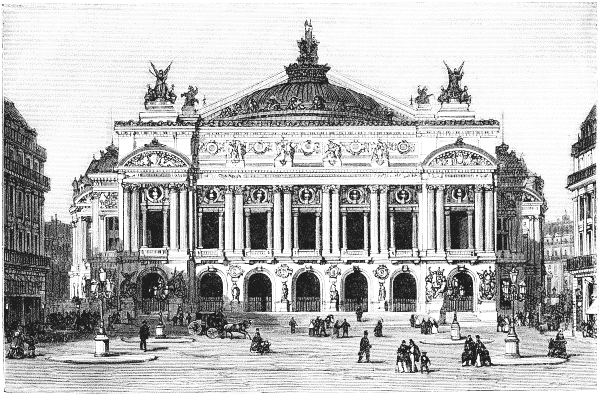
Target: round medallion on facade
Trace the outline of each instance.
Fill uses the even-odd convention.
[[[146,190],[146,196],[148,200],[148,201],[156,203],[162,200],[164,194],[162,188],[159,186],[152,186]]]
[[[406,204],[411,202],[412,198],[412,196],[409,190],[405,189],[400,189],[396,191],[395,196],[396,201],[400,204]]]
[[[347,146],[349,151],[354,155],[358,155],[364,151],[364,147],[363,144],[357,141],[354,141]]]
[[[206,191],[205,196],[206,200],[211,203],[216,202],[219,196],[219,191],[215,188],[210,188],[210,189]]]
[[[317,149],[318,148],[318,144],[311,141],[312,140],[308,140],[301,144],[301,149],[303,153],[307,156],[313,154],[316,148]]]
[[[402,141],[398,143],[397,148],[398,152],[402,154],[404,154],[408,153],[412,151],[413,147],[408,141],[404,140],[402,140]]]
[[[217,154],[219,150],[219,146],[218,145],[215,141],[211,141],[206,144],[206,150],[209,154],[213,155]]]
[[[389,275],[389,269],[384,265],[379,265],[374,271],[374,273],[375,277],[382,281],[387,279]]]
[[[359,189],[355,188],[351,188],[350,190],[349,188],[347,195],[348,201],[354,204],[356,204],[360,203],[363,197],[363,194]]]
[[[452,196],[453,200],[459,203],[462,203],[464,199],[465,199],[467,194],[465,189],[461,187],[456,187],[458,188],[454,188],[452,192]]]
[[[258,188],[253,190],[251,194],[252,202],[255,203],[262,203],[266,202],[267,196],[267,191],[262,188]]]
[[[303,188],[298,192],[298,196],[299,200],[302,204],[309,204],[313,202],[315,194],[314,194],[313,190],[312,190],[308,188]]]
[[[257,141],[259,142],[255,142],[252,147],[255,153],[259,154],[263,154],[269,150],[270,149],[269,145],[266,144],[261,141]]]

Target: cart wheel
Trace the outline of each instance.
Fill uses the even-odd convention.
[[[211,339],[213,339],[217,337],[218,335],[218,330],[215,328],[209,328],[207,331],[207,336]]]

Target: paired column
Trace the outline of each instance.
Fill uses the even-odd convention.
[[[451,231],[450,216],[450,210],[445,210],[445,237],[446,249],[449,250],[451,249],[451,234],[450,229]]]
[[[139,251],[139,213],[140,209],[139,198],[139,186],[135,185],[132,187],[131,208],[131,247],[132,251]]]
[[[331,231],[332,253],[334,255],[339,255],[340,253],[339,239],[340,231],[339,221],[340,217],[340,209],[339,186],[332,186],[331,205]]]
[[[245,248],[248,250],[252,249],[251,248],[251,242],[250,221],[250,217],[251,213],[249,209],[244,211],[245,217]]]
[[[427,197],[428,205],[427,203],[428,213],[427,223],[428,225],[428,244],[427,248],[433,250],[435,249],[435,191],[438,187],[433,185],[427,185]]]
[[[222,251],[225,249],[225,220],[226,216],[224,211],[219,211],[219,238],[218,236],[219,244],[219,250]]]
[[[283,187],[283,200],[284,210],[283,214],[284,232],[284,240],[283,253],[286,255],[290,255],[292,246],[292,206],[291,199],[292,187]]]
[[[380,234],[380,247],[381,253],[386,253],[388,249],[388,230],[387,225],[388,205],[387,196],[388,186],[379,186],[380,196],[380,207],[379,211],[380,217],[379,216]]]
[[[100,235],[99,229],[100,223],[100,218],[99,211],[100,213],[99,200],[99,194],[95,194],[92,199],[92,225],[93,223],[92,232],[92,250],[98,252],[101,250]]]
[[[439,252],[444,252],[444,194],[445,188],[443,185],[439,185],[436,194],[436,199],[435,203],[436,207],[436,251]]]
[[[101,251],[105,251],[107,250],[106,241],[106,217],[107,216],[104,215],[100,216],[100,247]]]
[[[195,198],[193,188],[190,187],[188,191],[188,201],[187,199],[188,205],[187,209],[188,217],[188,247],[191,251],[194,247],[194,228],[195,230],[194,221],[196,209]]]
[[[418,214],[415,210],[412,213],[412,248],[414,249],[418,249]]]
[[[299,225],[298,221],[299,211],[294,209],[293,214],[293,228],[294,232],[293,239],[293,247],[295,251],[298,251],[299,247]]]
[[[390,241],[389,251],[394,251],[396,250],[395,231],[395,223],[394,212],[389,213]],[[413,236],[414,234],[414,225],[413,227]],[[414,245],[414,241],[413,239],[413,243]]]
[[[243,199],[243,187],[236,186],[234,187],[235,197],[235,202],[234,207],[235,215],[234,219],[235,223],[235,251],[240,253],[243,249],[244,239],[244,230]]]
[[[169,244],[168,241],[168,210],[167,206],[163,206],[163,244],[164,248],[167,248]]]
[[[282,253],[281,232],[281,211],[282,207],[281,196],[281,187],[277,186],[273,186],[273,191],[273,247],[275,253]]]
[[[341,213],[342,217],[342,251],[345,253],[347,250],[347,212],[345,211]]]
[[[268,251],[272,251],[273,249],[273,221],[272,216],[273,218],[272,210],[269,209],[267,212],[267,247]]]
[[[483,243],[483,232],[484,234],[483,219],[484,208],[483,205],[483,187],[478,184],[475,188],[475,245],[475,251],[482,251],[484,246]]]
[[[321,247],[322,242],[321,237],[321,213],[316,212],[318,213],[315,213],[315,249],[317,253],[321,250],[322,245]]]
[[[468,249],[473,249],[473,222],[473,210],[468,209],[467,213],[468,219]]]
[[[203,238],[202,234],[203,218],[203,212],[199,211],[197,218],[197,248],[202,249],[203,247]],[[219,213],[219,232],[222,230],[220,228],[221,217],[221,213]],[[218,239],[221,240],[223,236],[219,233],[219,235]]]
[[[145,247],[144,248],[148,246],[147,233],[147,205],[143,205],[141,208],[142,214],[142,247]]]
[[[370,186],[370,221],[371,219],[370,228],[371,237],[370,244],[370,254],[379,254],[378,219],[378,192],[379,186]]]
[[[369,248],[369,213],[365,211],[364,213],[363,211],[363,239],[364,243],[363,244],[363,248],[365,252],[368,252]]]
[[[234,248],[234,242],[233,244],[234,234],[233,209],[233,187],[227,186],[225,193],[225,199],[224,206],[225,204],[224,215],[224,224],[225,238],[224,249],[227,251],[232,252]]]
[[[123,244],[125,252],[131,250],[130,226],[131,214],[131,190],[129,186],[124,187],[124,216],[122,224],[123,228],[124,235]]]
[[[485,251],[490,252],[494,252],[494,227],[495,223],[494,216],[494,201],[493,197],[494,195],[492,186],[485,187]]]
[[[331,251],[331,217],[330,198],[330,194],[331,186],[322,186],[322,224],[323,250],[322,255],[329,255]]]
[[[124,230],[125,216],[124,212],[125,206],[125,195],[124,191],[125,187],[122,183],[123,177],[124,176],[120,175],[118,177],[119,184],[118,193],[118,213],[119,235],[119,240],[123,242],[125,238],[124,235]]]
[[[177,203],[178,193],[177,188],[171,185],[169,201],[170,205],[170,214],[169,212],[170,219],[170,240],[169,244],[171,249],[178,249],[177,224],[178,220],[177,213],[177,209],[178,201]]]

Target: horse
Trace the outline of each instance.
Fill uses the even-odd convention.
[[[231,339],[233,338],[233,334],[234,332],[243,334],[245,339],[247,335],[249,339],[253,339],[252,338],[248,333],[246,329],[250,326],[251,322],[250,320],[245,320],[241,322],[236,324],[228,324],[224,325],[223,330],[225,334],[225,338],[227,337],[227,333],[231,335]]]

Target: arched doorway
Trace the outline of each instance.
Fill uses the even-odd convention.
[[[199,311],[208,312],[216,312],[223,307],[223,282],[220,276],[215,273],[204,273],[200,278],[198,285],[198,305]]]
[[[459,272],[453,276],[450,285],[449,291],[446,296],[447,300],[447,311],[468,312],[472,312],[474,304],[473,301],[473,279],[467,272]]]
[[[344,311],[356,311],[359,305],[361,306],[363,311],[368,311],[368,283],[366,277],[359,271],[355,271],[346,277],[344,284]]]
[[[406,273],[400,273],[394,278],[392,286],[393,292],[393,296],[392,311],[399,312],[412,312],[416,311],[417,291],[416,281],[413,275]]]
[[[295,298],[295,311],[315,312],[320,311],[320,305],[321,301],[320,296],[320,282],[317,276],[311,272],[303,272],[298,277],[295,285],[296,289]]]
[[[141,310],[143,314],[149,314],[156,313],[167,310],[167,302],[160,297],[166,285],[161,275],[156,272],[152,272],[143,276],[141,282]]]
[[[246,311],[256,311],[261,312],[272,311],[272,285],[271,281],[267,275],[263,273],[254,273],[249,277],[247,286],[248,288],[247,294],[249,299],[246,302]]]

